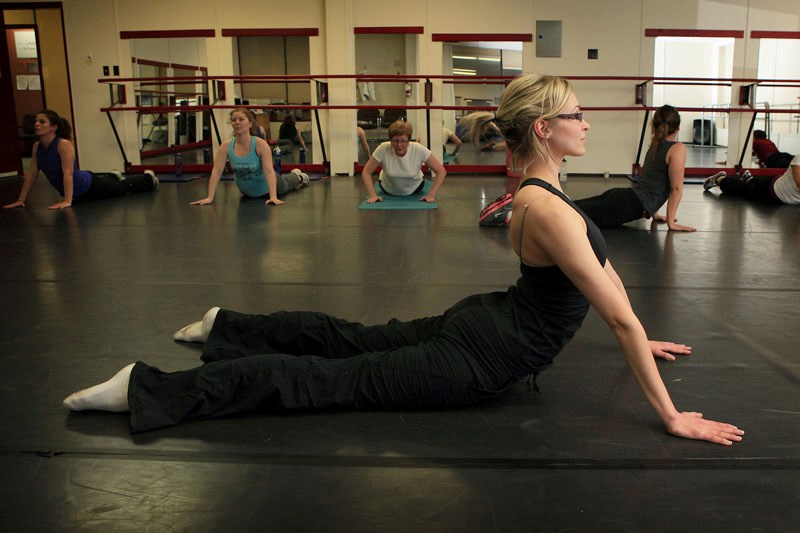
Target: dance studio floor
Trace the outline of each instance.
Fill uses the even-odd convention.
[[[326,412],[247,416],[198,422],[131,436],[125,414],[67,412],[60,402],[68,393],[105,380],[123,366],[140,359],[171,372],[198,364],[199,346],[173,343],[172,332],[216,305],[246,312],[314,309],[369,323],[435,314],[469,293],[503,290],[519,276],[506,229],[478,228],[477,214],[482,205],[516,186],[504,177],[449,176],[439,195],[439,209],[427,211],[358,211],[365,194],[359,177],[335,177],[286,196],[284,207],[265,207],[261,201],[241,200],[232,182],[223,182],[213,207],[189,207],[188,202],[205,196],[205,180],[162,184],[157,192],[48,212],[57,194],[41,179],[24,209],[0,210],[2,310],[0,324],[0,444],[0,531],[253,531],[412,532],[569,531],[798,531],[800,513],[800,207],[753,205],[703,192],[701,185],[686,185],[678,221],[699,228],[694,234],[676,234],[643,221],[605,232],[611,258],[651,338],[691,343],[695,353],[674,363],[657,363],[678,407],[737,424],[747,431],[744,442],[727,447],[669,437],[639,390],[612,335],[593,310],[573,341],[538,380],[539,394],[519,384],[498,401],[459,410],[420,412]],[[627,183],[626,179],[569,178],[565,191],[576,199]],[[0,181],[0,202],[15,201],[20,181]]]

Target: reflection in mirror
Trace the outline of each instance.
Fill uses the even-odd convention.
[[[145,78],[134,84],[137,105],[143,107],[208,105],[209,101],[206,81],[197,79],[175,80],[170,78],[182,77],[193,78],[207,75],[205,41],[201,38],[157,38],[132,40],[131,45],[134,78]],[[137,116],[142,164],[173,164],[176,153],[181,153],[182,163],[197,164],[209,161],[211,145],[210,113],[201,111],[195,112],[181,110],[169,112],[159,111],[140,111]]]
[[[794,79],[798,77],[797,61],[787,61],[783,58],[800,58],[800,40],[792,39],[764,39],[759,42],[759,63],[757,79]],[[769,139],[775,143],[780,151],[795,154],[800,153],[800,115],[793,113],[758,113],[755,128],[764,131]],[[757,86],[755,101],[756,107],[774,109],[796,109],[800,98],[800,93],[797,86],[779,86],[773,83],[773,86]]]
[[[356,83],[356,103],[364,105],[395,106],[395,109],[362,109],[357,112],[357,125],[361,130],[357,130],[355,126],[350,138],[359,143],[358,154],[358,163],[365,164],[370,154],[380,143],[388,140],[387,129],[391,123],[401,118],[410,121],[414,129],[414,137],[418,138],[424,127],[424,120],[420,121],[419,117],[425,117],[414,110],[406,110],[405,106],[416,105],[421,98],[417,93],[421,86],[415,83],[406,84],[402,81],[382,82],[367,82]],[[417,64],[418,34],[356,34],[355,39],[355,55],[357,74],[368,75],[391,75],[414,74],[418,71]],[[359,140],[362,130],[366,141],[366,146]]]
[[[309,42],[308,36],[241,36],[233,38],[234,75],[310,75]],[[280,146],[282,163],[312,163],[312,111],[305,109],[271,109],[264,107],[250,107],[256,116],[258,133],[272,144]],[[236,104],[251,106],[290,105],[311,105],[311,83],[306,79],[290,82],[237,81],[234,86]]]
[[[459,42],[457,43],[443,43],[443,72],[457,76],[471,77],[476,76],[518,76],[522,70],[522,42]],[[477,146],[472,144],[463,128],[459,127],[459,121],[469,110],[443,111],[443,128],[454,132],[464,143],[457,156],[449,160],[456,164],[483,165],[505,165],[505,144],[497,132],[487,131],[481,138]],[[494,84],[465,83],[443,84],[443,105],[462,106],[497,106],[505,85],[501,82]],[[445,145],[445,153],[451,153],[454,147]]]

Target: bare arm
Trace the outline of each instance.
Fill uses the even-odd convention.
[[[274,171],[271,148],[264,140],[260,138],[256,140],[256,151],[261,161],[262,171],[266,179],[270,198],[264,203],[267,204],[281,205],[285,203],[277,197],[277,179]]]
[[[458,153],[461,148],[462,144],[463,144],[461,140],[457,135],[454,134],[450,135],[449,140],[453,142],[455,144],[455,148],[454,149],[450,155],[454,156]]]
[[[662,341],[649,340],[649,344],[650,350],[653,356],[670,361],[675,361],[675,354],[682,355],[691,355],[692,347],[684,344]],[[621,294],[631,309],[632,307],[625,288],[620,278],[613,267],[610,260],[607,260],[604,269],[609,278]]]
[[[362,171],[362,179],[369,195],[368,202],[373,203],[377,201],[382,201],[382,197],[378,197],[373,183],[372,175],[377,169],[380,163],[372,156],[370,156]]]
[[[370,148],[369,147],[364,130],[360,127],[357,127],[357,135],[359,139],[361,146],[364,150],[368,157],[371,156]]]
[[[670,193],[667,202],[667,210],[666,221],[670,230],[692,232],[696,230],[692,227],[680,225],[676,223],[677,212],[682,196],[685,169],[686,153],[686,146],[682,143],[676,143],[668,150],[666,158],[668,165],[668,170],[670,186]]]
[[[36,156],[37,150],[39,145],[39,141],[36,141],[33,146],[32,155],[28,169],[25,171],[23,184],[17,201],[3,207],[8,208],[25,207],[25,203],[28,195],[34,184],[39,172]]]
[[[682,437],[729,445],[741,439],[742,431],[732,425],[703,419],[700,413],[680,412],[674,406],[653,359],[645,330],[633,312],[628,301],[596,257],[586,236],[586,226],[582,218],[564,203],[553,197],[536,203],[536,208],[524,214],[526,227],[537,228],[527,234],[523,247],[533,249],[544,262],[551,261],[559,266],[595,308],[614,334],[644,394],[671,434]],[[527,250],[523,257],[529,256]]]
[[[432,154],[431,154],[425,162],[428,168],[435,173],[435,177],[433,185],[428,195],[424,196],[420,201],[432,202],[436,202],[436,194],[441,186],[447,174],[447,172],[443,164]]]
[[[220,180],[226,164],[229,145],[233,141],[229,140],[223,142],[220,146],[215,156],[214,163],[211,175],[209,179],[208,188],[208,194],[206,198],[189,203],[191,205],[208,205],[213,203],[217,186]]]

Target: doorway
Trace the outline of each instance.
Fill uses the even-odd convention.
[[[0,78],[0,97],[6,102],[13,102],[13,106],[5,106],[0,118],[0,176],[15,176],[23,173],[29,164],[33,142],[32,119],[40,109],[49,108],[74,123],[72,110],[61,5],[44,7],[33,3],[0,3],[0,16],[4,37],[0,50],[2,71],[10,74]]]

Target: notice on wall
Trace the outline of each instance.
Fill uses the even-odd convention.
[[[37,75],[28,75],[28,90],[41,90],[41,78]]]
[[[23,90],[27,90],[28,88],[28,76],[26,75],[17,75],[16,78],[16,89],[21,91]]]
[[[18,58],[23,59],[30,59],[39,57],[36,44],[36,38],[34,30],[18,30],[14,32],[17,59]]]

